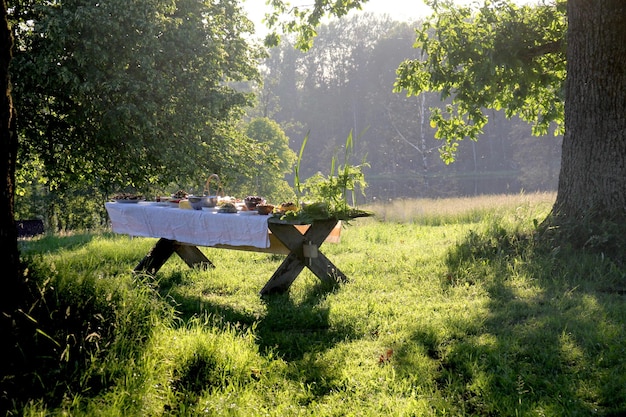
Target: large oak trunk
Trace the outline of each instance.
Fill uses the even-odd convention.
[[[626,2],[622,0],[567,0],[568,25],[567,42],[567,78],[565,96],[565,133],[563,141],[561,170],[557,197],[551,217],[552,224],[574,226],[580,233],[590,225],[597,225],[606,220],[623,221],[626,216]]]
[[[14,223],[14,216],[13,207],[15,168],[17,148],[17,137],[15,125],[15,116],[12,104],[8,71],[11,58],[12,38],[7,19],[7,10],[5,0],[0,0],[0,89],[2,93],[0,107],[0,172],[5,179],[0,194],[0,241],[2,245],[0,252],[0,263],[2,270],[2,275],[0,295],[0,314],[6,312],[11,313],[19,299],[17,289],[21,281],[21,277],[19,273],[19,254],[17,244],[17,230]],[[0,322],[6,320],[6,315],[1,315]]]

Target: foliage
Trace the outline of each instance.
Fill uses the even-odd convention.
[[[53,3],[32,0],[27,2],[17,2],[10,10],[16,36],[16,46],[11,69],[15,101],[19,116],[20,142],[19,169],[29,169],[31,163],[44,166],[38,177],[52,190],[61,190],[79,184],[101,190],[104,195],[130,187],[138,189],[156,184],[163,185],[221,170],[242,169],[255,156],[253,144],[234,126],[243,108],[252,102],[249,94],[235,90],[233,82],[259,79],[256,65],[262,51],[251,45],[245,37],[252,29],[252,24],[243,16],[237,1],[111,1],[104,3],[78,1]]]
[[[437,129],[436,137],[446,142],[440,153],[446,163],[454,162],[459,140],[466,138],[476,140],[488,120],[484,109],[504,110],[507,117],[518,115],[524,120],[533,123],[533,134],[545,135],[554,121],[557,125],[554,134],[562,133],[564,124],[565,36],[566,28],[565,1],[559,0],[554,4],[516,6],[512,1],[487,1],[475,12],[472,7],[456,7],[450,2],[432,1],[428,2],[434,11],[433,18],[419,29],[415,47],[422,51],[423,59],[406,60],[398,68],[398,78],[394,88],[397,93],[406,90],[408,95],[417,95],[425,91],[438,91],[443,99],[451,99],[444,110],[431,108],[431,126]]]
[[[278,174],[286,174],[291,172],[293,164],[296,160],[296,156],[289,146],[289,139],[282,130],[280,126],[273,120],[266,118],[257,118],[248,123],[246,127],[246,133],[256,141],[264,146],[262,154],[273,156],[272,168],[276,170]]]
[[[357,201],[356,196],[357,191],[363,193],[367,185],[362,169],[368,166],[364,159],[360,165],[351,165],[349,161],[353,148],[353,137],[350,131],[345,144],[343,165],[337,165],[337,158],[333,155],[329,174],[326,176],[319,172],[303,182],[300,179],[300,166],[307,141],[307,136],[304,140],[296,163],[294,185],[298,200],[303,204],[302,209],[298,211],[288,211],[283,218],[294,218],[304,220],[335,218],[341,220],[348,220],[357,217],[365,217],[372,214],[356,208]]]
[[[25,194],[16,199],[15,206],[15,213],[16,219],[39,219],[43,221],[46,229],[51,232],[56,232],[100,230],[107,224],[107,216],[104,206],[105,199],[100,196],[100,191],[94,188],[77,185],[58,190],[51,191],[41,184],[33,184],[22,189]]]
[[[268,118],[255,118],[246,125],[245,132],[247,136],[253,139],[259,148],[259,158],[246,168],[246,177],[241,178],[236,185],[231,183],[231,190],[238,190],[236,195],[259,195],[265,197],[269,201],[287,201],[293,198],[294,192],[285,179],[286,175],[292,173],[294,164],[296,160],[296,155],[289,146],[290,139],[276,122]]]
[[[340,17],[345,16],[351,9],[360,9],[361,4],[368,0],[317,0],[313,5],[293,6],[288,2],[283,0],[271,0],[268,2],[272,7],[273,11],[264,17],[268,27],[274,29],[266,37],[265,42],[267,46],[277,46],[280,40],[280,35],[276,29],[280,29],[285,33],[297,33],[297,37],[296,48],[303,50],[307,50],[312,46],[314,37],[317,35],[316,28],[325,16],[333,16]]]

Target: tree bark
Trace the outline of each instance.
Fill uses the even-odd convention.
[[[0,264],[3,278],[1,283],[2,287],[0,291],[0,321],[4,322],[7,318],[6,313],[10,316],[19,301],[18,290],[21,283],[19,254],[17,242],[17,230],[15,226],[13,206],[16,156],[18,143],[15,121],[15,112],[12,104],[9,71],[9,65],[11,60],[13,40],[7,17],[7,8],[5,0],[0,0],[0,90],[3,92],[0,105],[0,170],[5,180],[0,195],[0,241],[2,245],[0,252]]]
[[[550,220],[558,226],[573,225],[577,232],[584,232],[585,225],[601,225],[603,221],[622,222],[626,217],[626,13],[626,2],[622,0],[567,0],[568,27],[567,40],[567,79],[565,89],[565,132],[563,140],[561,167],[557,196]]]

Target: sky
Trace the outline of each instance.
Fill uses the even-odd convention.
[[[418,19],[430,15],[430,9],[424,4],[423,0],[369,0],[363,7],[362,11],[365,12],[387,14],[394,19],[400,21],[409,21]],[[244,0],[243,5],[248,14],[248,17],[255,23],[257,32],[263,32],[263,27],[262,20],[267,8],[265,0]],[[304,4],[311,3],[311,0],[291,0],[291,4]]]
[[[419,18],[428,16],[430,13],[430,8],[428,8],[422,0],[370,0],[363,6],[363,11],[390,15],[393,18],[400,21],[407,20],[407,21],[419,19]]]

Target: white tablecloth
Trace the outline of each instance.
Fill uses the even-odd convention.
[[[112,202],[106,202],[105,206],[111,221],[112,229],[115,233],[126,234],[133,236],[164,238],[190,244],[202,246],[212,246],[220,244],[266,248],[270,246],[269,235],[266,216],[255,214],[240,214],[218,213],[211,209],[193,210],[163,206],[156,203],[146,202],[140,202],[135,204]]]

